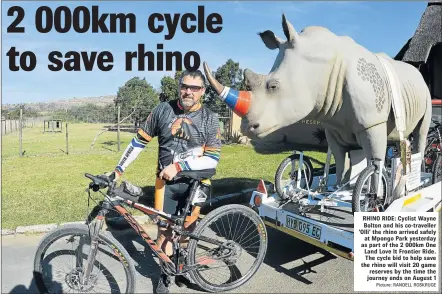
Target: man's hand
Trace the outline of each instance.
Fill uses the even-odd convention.
[[[159,177],[166,180],[171,180],[177,175],[178,171],[175,165],[176,164],[170,164],[160,172]]]
[[[118,181],[119,177],[120,177],[119,173],[118,173],[114,171],[112,172],[105,173],[105,175],[111,179],[113,179],[114,182]]]

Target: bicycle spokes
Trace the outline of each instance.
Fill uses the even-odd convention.
[[[42,257],[42,274],[44,282],[48,289],[49,293],[81,293],[85,292],[100,293],[116,293],[123,292],[126,286],[124,282],[124,269],[118,256],[118,252],[108,244],[97,239],[95,259],[90,259],[91,243],[89,236],[85,235],[74,235],[67,237],[62,237],[51,244],[49,248]],[[91,262],[89,269],[89,275],[86,277],[84,269],[88,262]]]
[[[384,179],[383,179],[377,184],[382,186],[380,190],[383,193],[380,195],[378,195],[375,190],[375,184],[374,186],[373,176],[369,176],[364,184],[361,192],[360,203],[361,211],[366,211],[366,212],[379,210],[379,208],[383,209],[386,202],[386,191]]]
[[[250,218],[240,213],[233,212],[212,221],[210,225],[205,228],[201,235],[207,238],[212,238],[222,243],[222,246],[216,245],[200,240],[198,242],[194,261],[202,266],[198,270],[205,280],[223,284],[232,282],[241,278],[253,265],[257,257],[260,246],[261,238],[255,223],[252,222]]]

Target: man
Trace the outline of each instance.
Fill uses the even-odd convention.
[[[143,127],[139,129],[137,133],[125,150],[115,170],[116,180],[120,177],[128,166],[154,137],[158,137],[159,147],[159,156],[157,166],[157,176],[155,198],[155,208],[171,214],[181,214],[190,187],[189,183],[181,181],[177,182],[171,181],[181,170],[199,170],[216,168],[219,160],[221,145],[218,116],[201,104],[201,98],[206,90],[204,76],[200,70],[192,72],[188,71],[183,72],[179,82],[179,98],[168,102],[162,102],[152,110]],[[170,232],[159,229],[157,242],[169,257],[173,255],[170,239]],[[163,270],[157,288],[157,293],[168,293],[169,279]]]

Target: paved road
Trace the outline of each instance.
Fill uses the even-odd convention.
[[[245,285],[238,289],[231,291],[237,293],[319,293],[323,292],[334,293],[353,293],[353,263],[340,257],[335,257],[325,252],[320,251],[315,247],[280,232],[268,228],[269,244],[267,256],[262,266],[255,276]],[[32,267],[35,250],[42,235],[32,236],[16,235],[18,236],[2,236],[2,293],[37,293],[32,275]],[[137,264],[137,293],[152,293],[153,285],[157,281],[159,268],[146,247],[136,241],[128,241],[134,246],[129,250]],[[179,293],[199,293],[193,288],[179,288],[173,284],[170,292]],[[154,231],[149,230],[153,237],[155,235]],[[125,236],[126,241],[131,237]]]

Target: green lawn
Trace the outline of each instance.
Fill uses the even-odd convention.
[[[85,189],[89,182],[84,173],[97,174],[113,170],[122,153],[133,136],[129,133],[121,133],[121,152],[117,151],[117,134],[113,132],[106,132],[99,137],[91,150],[90,146],[96,134],[100,132],[102,125],[92,124],[69,124],[69,155],[65,155],[66,145],[66,133],[43,133],[41,128],[28,128],[23,131],[23,157],[19,158],[19,138],[16,132],[2,137],[2,229],[13,228],[20,226],[49,223],[56,223],[83,220],[87,212],[87,196]],[[245,188],[256,187],[260,178],[273,182],[275,172],[279,164],[289,153],[283,153],[272,155],[263,155],[256,153],[250,146],[226,145],[222,149],[220,163],[213,181],[213,196],[240,191]],[[147,189],[151,192],[153,188],[158,144],[155,138],[133,163],[128,168],[123,178]],[[326,154],[312,152],[306,153],[324,163]]]

